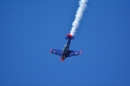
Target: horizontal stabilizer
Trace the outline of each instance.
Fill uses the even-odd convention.
[[[64,38],[67,40],[73,40],[75,38],[70,34],[69,34]]]

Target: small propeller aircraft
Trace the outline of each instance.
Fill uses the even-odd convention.
[[[66,43],[63,49],[64,50],[52,49],[50,51],[51,53],[61,56],[60,60],[63,61],[65,60],[65,58],[73,56],[80,55],[81,53],[81,51],[79,51],[69,50],[70,44],[72,39],[73,41],[74,37],[70,34],[69,34],[64,38],[69,41],[67,43],[67,45]]]

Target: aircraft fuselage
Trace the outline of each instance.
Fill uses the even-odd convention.
[[[69,50],[70,45],[71,41],[72,40],[68,40],[67,45],[66,43],[62,51],[63,55],[62,57],[66,58],[66,55]]]

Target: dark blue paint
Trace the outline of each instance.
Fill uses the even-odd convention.
[[[63,49],[64,50],[52,49],[50,51],[51,53],[61,56],[61,60],[64,61],[65,59],[65,58],[73,56],[80,55],[81,53],[81,51],[79,51],[69,50],[70,44],[72,39],[73,41],[74,37],[69,34],[66,36],[66,37],[68,41],[67,44],[66,43]]]

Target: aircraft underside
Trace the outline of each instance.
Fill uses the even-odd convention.
[[[75,37],[71,36],[71,34],[69,34],[65,37],[68,41],[63,50],[55,49],[51,49],[50,52],[56,55],[57,55],[61,56],[60,60],[63,61],[65,60],[65,58],[79,55],[81,54],[81,51],[69,50],[69,48],[71,40],[75,39],[73,38]]]

